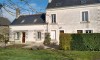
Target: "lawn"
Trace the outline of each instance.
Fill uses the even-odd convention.
[[[32,50],[28,49],[16,48],[5,48],[7,49],[1,48],[0,51],[0,60],[100,60],[100,52],[92,51],[68,51],[54,50],[49,50],[51,49],[47,50]]]

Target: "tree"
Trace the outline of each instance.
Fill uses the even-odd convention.
[[[9,26],[7,26],[11,23],[10,22],[7,18],[1,17],[0,18],[0,42],[4,42],[6,47],[6,44],[9,40]]]
[[[50,45],[51,38],[50,37],[50,33],[45,33],[45,39],[43,44],[46,45]]]

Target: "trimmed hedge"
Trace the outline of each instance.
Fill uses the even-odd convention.
[[[61,34],[60,37],[60,49],[67,50],[72,50],[85,51],[89,50],[92,51],[100,51],[100,33],[93,33],[91,34]]]
[[[60,48],[60,49],[65,50],[70,50],[70,46],[71,36],[70,34],[61,34],[60,39],[60,46],[59,44]]]

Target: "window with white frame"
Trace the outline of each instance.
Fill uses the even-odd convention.
[[[86,30],[85,33],[93,33],[93,30]]]
[[[52,20],[52,23],[56,23],[56,14],[51,14],[52,19],[51,17]]]
[[[84,22],[88,22],[88,11],[83,11],[82,14],[82,21]]]
[[[14,35],[14,39],[18,40],[20,37],[20,33],[19,32],[15,32]]]

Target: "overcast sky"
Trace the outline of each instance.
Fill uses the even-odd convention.
[[[28,1],[29,4],[30,4],[30,6],[32,6],[33,9],[35,9],[37,12],[45,12],[46,6],[47,6],[48,0],[25,0]],[[10,11],[13,12],[13,15],[10,14],[3,9],[2,10],[3,11],[3,17],[5,17],[8,18],[10,21],[13,21],[15,19],[15,10],[8,7],[7,6],[4,6],[5,8]],[[23,8],[27,9],[27,10],[31,10],[28,5],[23,2],[20,2],[20,0],[11,0],[15,4]],[[23,9],[23,10],[21,10],[21,15],[25,14],[26,15],[26,14],[34,14],[35,12],[32,12],[32,11],[27,11]],[[15,7],[9,4],[7,0],[0,0],[0,3],[3,3],[14,8]],[[13,16],[14,15],[14,16]]]

